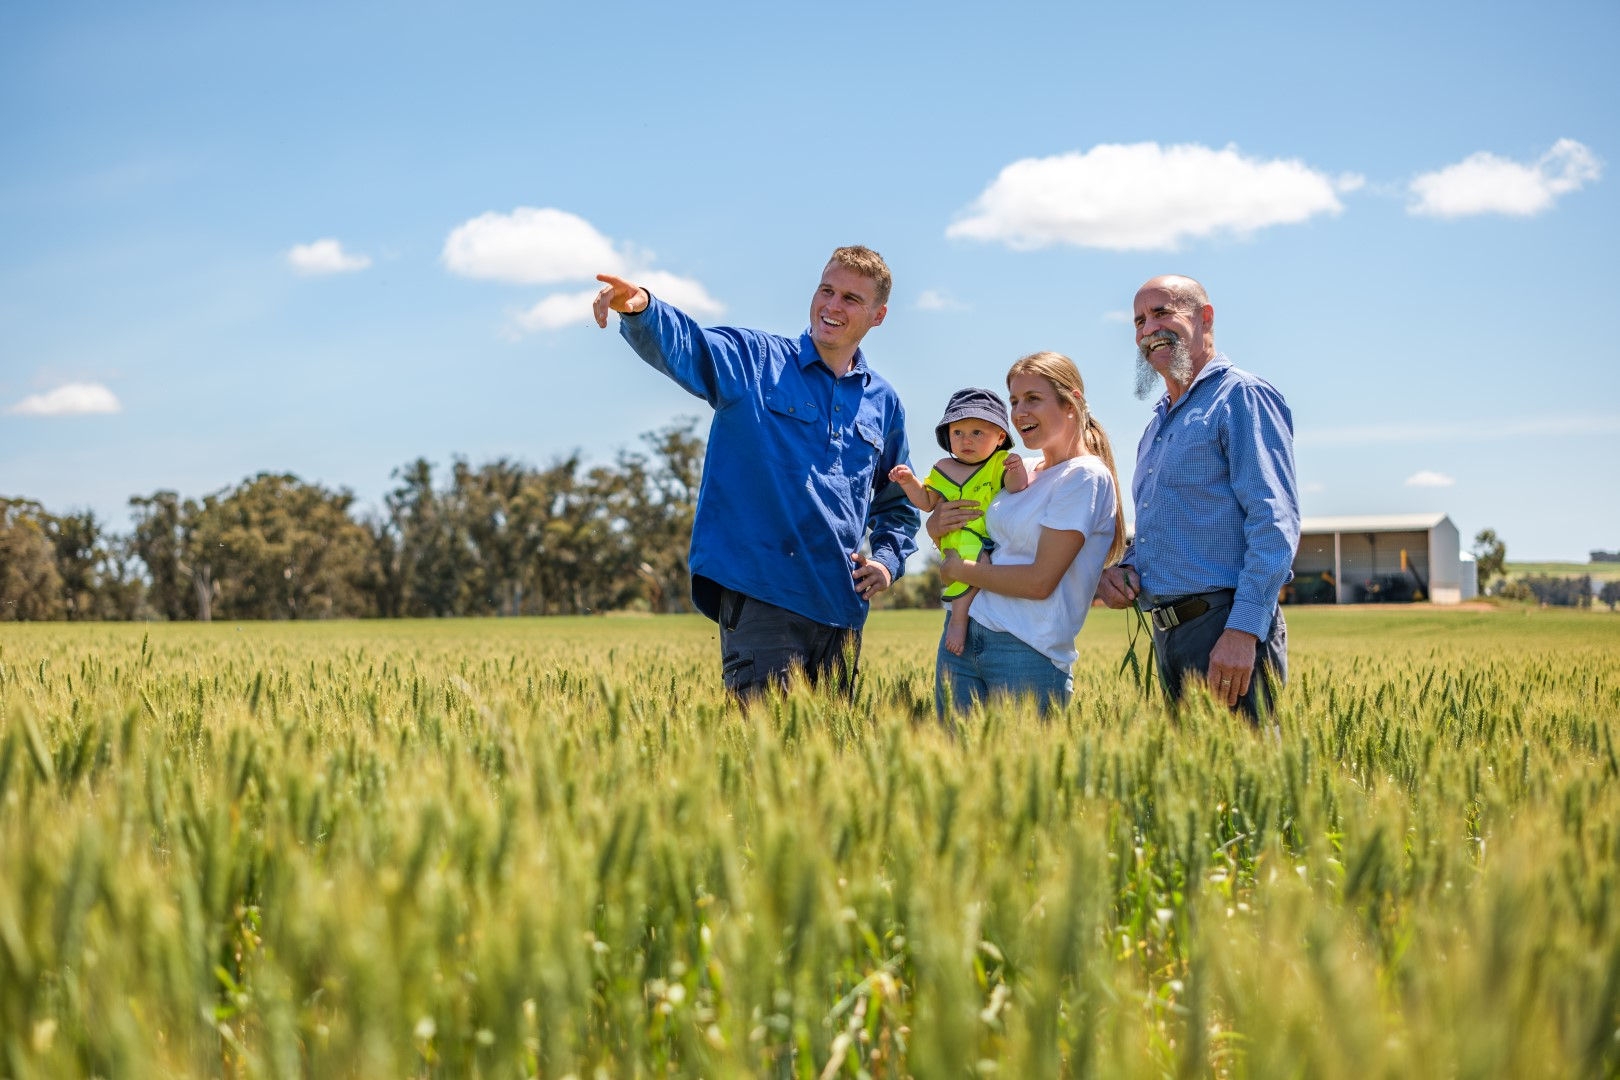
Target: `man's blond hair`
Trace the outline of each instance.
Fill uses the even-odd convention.
[[[873,280],[875,291],[874,300],[879,307],[886,305],[892,288],[892,273],[880,254],[866,246],[855,245],[839,247],[833,252],[829,260],[829,265],[836,264]]]

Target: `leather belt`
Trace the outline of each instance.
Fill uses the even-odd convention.
[[[1230,598],[1235,590],[1216,590],[1211,592],[1187,597],[1149,609],[1147,613],[1154,628],[1163,634],[1185,622],[1204,614],[1214,606],[1210,600]]]

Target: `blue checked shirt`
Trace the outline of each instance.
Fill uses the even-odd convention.
[[[854,589],[852,556],[869,536],[870,556],[898,580],[912,551],[920,517],[888,474],[895,465],[910,461],[903,408],[892,386],[872,370],[859,350],[848,374],[838,379],[822,361],[808,333],[796,339],[746,329],[701,327],[678,309],[651,297],[644,312],[620,318],[620,332],[645,362],[714,407],[690,550],[694,602],[711,619],[718,615],[718,584],[830,626],[861,627],[869,607]]]
[[[1139,445],[1133,487],[1136,514],[1134,543],[1124,562],[1136,569],[1144,589],[1158,601],[1225,588],[1235,589],[1235,599],[1225,626],[1266,638],[1281,588],[1290,580],[1300,533],[1291,412],[1282,397],[1268,382],[1232,366],[1224,354],[1216,354],[1173,408],[1167,394],[1161,397]]]

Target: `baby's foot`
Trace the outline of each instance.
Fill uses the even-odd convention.
[[[967,630],[967,622],[965,618],[959,620],[953,617],[948,624],[945,637],[945,647],[953,654],[959,656],[964,653]]]

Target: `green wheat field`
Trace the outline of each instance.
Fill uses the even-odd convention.
[[[1044,725],[1025,703],[998,703],[945,734],[931,717],[935,612],[875,614],[854,705],[801,689],[743,713],[722,696],[713,627],[696,617],[287,624],[9,626],[0,632],[0,1077],[951,1077],[984,1076],[1463,1077],[1614,1076],[1620,1068],[1620,618],[1604,612],[1290,610],[1292,676],[1271,732],[1256,732],[1199,697],[1174,720],[1120,669],[1128,634],[1122,613],[1096,611],[1082,638],[1074,706]]]

